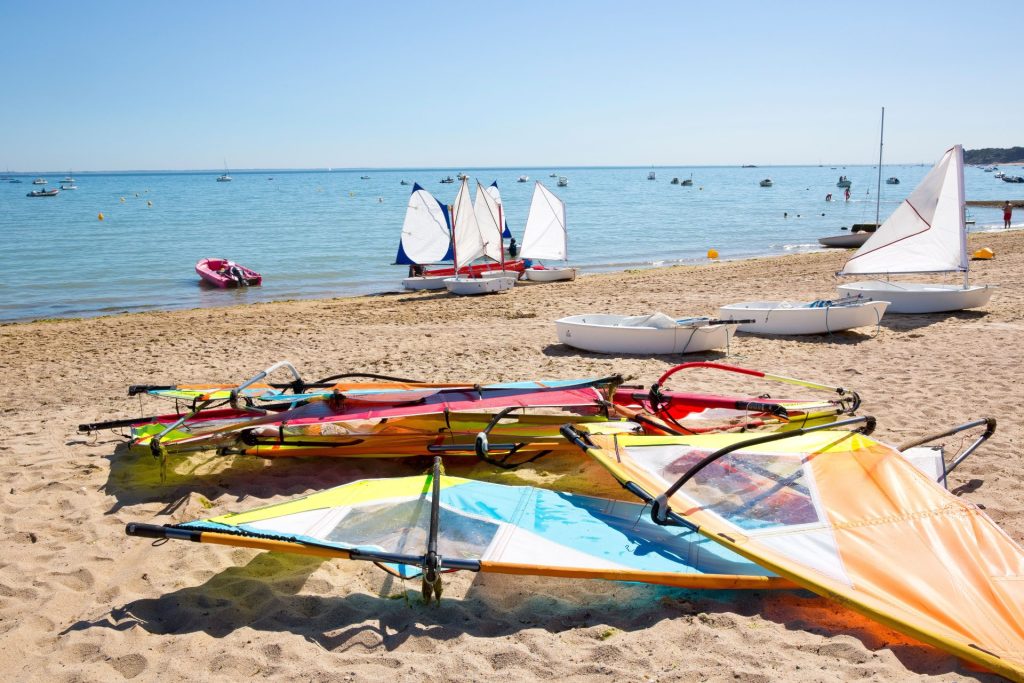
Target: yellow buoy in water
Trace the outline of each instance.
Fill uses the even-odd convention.
[[[123,203],[126,201],[124,197],[120,197],[120,202]]]
[[[993,259],[995,254],[991,248],[987,247],[983,247],[972,254],[972,259],[977,260],[986,260]]]
[[[97,217],[99,221],[103,221],[104,219],[104,214],[101,212],[99,212]]]
[[[716,259],[719,257],[719,253],[714,249],[713,248],[708,250],[707,255],[708,259]]]

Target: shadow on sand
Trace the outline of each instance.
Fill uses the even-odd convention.
[[[407,583],[387,576],[377,596],[363,593],[333,596],[299,594],[323,560],[263,552],[244,566],[225,569],[199,586],[187,587],[157,597],[131,601],[94,620],[81,620],[67,627],[60,635],[93,629],[128,630],[136,626],[156,635],[203,633],[219,639],[241,629],[294,634],[327,650],[342,653],[355,648],[397,650],[410,638],[428,637],[438,641],[452,641],[463,635],[495,639],[538,627],[552,633],[594,626],[610,627],[627,633],[659,627],[679,629],[668,622],[681,620],[684,628],[735,628],[741,625],[736,616],[758,616],[792,630],[807,631],[826,638],[842,635],[854,637],[870,651],[889,648],[906,668],[919,674],[966,673],[958,670],[957,660],[937,650],[924,646],[804,591],[694,591],[639,584],[587,583],[587,590],[575,585],[568,596],[559,589],[566,585],[555,579],[478,574],[463,598],[444,597],[440,606],[425,606],[418,597],[418,579]],[[851,660],[864,657],[856,646],[840,641],[817,644],[819,650],[839,649],[831,655]]]
[[[237,503],[251,496],[262,499],[278,496],[295,496],[308,493],[312,484],[319,490],[350,483],[360,479],[420,474],[429,468],[430,458],[418,457],[398,459],[342,458],[291,458],[269,459],[252,456],[218,456],[211,452],[170,457],[167,464],[166,477],[161,481],[159,461],[147,454],[132,453],[124,442],[105,457],[109,463],[108,478],[103,488],[104,493],[114,498],[115,503],[105,514],[112,514],[127,506],[159,502],[167,504],[158,514],[171,514],[195,493],[213,501],[227,494]]]
[[[881,320],[881,325],[887,329],[895,331],[912,330],[930,326],[951,319],[962,321],[980,321],[989,315],[986,311],[964,310],[960,311],[926,314],[904,314],[886,313]]]
[[[728,358],[729,354],[724,351],[710,351],[698,353],[678,354],[639,354],[617,353],[599,353],[582,350],[560,343],[552,343],[543,348],[544,355],[552,357],[577,357],[598,360],[630,359],[645,360],[653,358],[665,359],[670,366],[685,362],[708,361],[718,361]]]

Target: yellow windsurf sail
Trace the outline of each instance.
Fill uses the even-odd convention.
[[[652,515],[660,522],[682,524],[792,581],[895,629],[1007,677],[1024,680],[1024,550],[976,506],[949,493],[892,448],[854,431],[814,429],[757,437],[725,433],[675,437],[587,434],[583,425],[577,429],[575,441],[632,492],[653,505]]]

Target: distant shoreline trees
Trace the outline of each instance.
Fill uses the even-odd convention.
[[[1024,147],[1014,147],[1010,148],[986,148],[975,150],[964,150],[964,162],[968,164],[985,165],[1004,163],[1024,162]]]

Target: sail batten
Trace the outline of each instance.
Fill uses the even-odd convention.
[[[964,210],[963,150],[959,144],[949,150],[914,190],[847,262],[840,275],[876,275],[953,272],[966,272],[969,268]]]
[[[552,193],[538,181],[535,187],[524,232],[523,242],[520,254],[524,258],[567,261],[567,237],[564,202]]]

